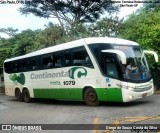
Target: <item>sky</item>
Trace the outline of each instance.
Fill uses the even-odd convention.
[[[4,28],[13,27],[15,29],[19,29],[17,30],[22,31],[28,29],[36,30],[37,29],[44,29],[46,24],[47,25],[50,22],[54,23],[58,23],[58,20],[56,19],[47,19],[38,17],[31,14],[26,16],[27,15],[23,15],[17,10],[24,4],[12,4],[4,3],[2,2],[6,0],[0,0],[0,28]],[[125,17],[130,14],[136,11],[142,4],[138,4],[138,6],[134,7],[122,7],[119,14],[120,17]],[[9,37],[6,34],[2,33],[0,33],[0,36],[5,37]]]

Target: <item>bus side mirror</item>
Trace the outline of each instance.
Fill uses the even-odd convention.
[[[155,51],[144,50],[143,53],[146,54],[150,54],[154,55],[155,61],[158,62],[158,57],[157,53],[153,52]]]
[[[112,53],[117,54],[120,59],[123,65],[124,64],[125,66],[126,62],[126,55],[124,54],[125,53],[119,50],[107,49],[108,50],[103,50],[100,52],[108,53]]]

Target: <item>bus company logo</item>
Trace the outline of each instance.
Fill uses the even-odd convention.
[[[85,76],[86,78],[87,74],[87,70],[85,68],[81,67],[71,67],[73,68],[69,69],[68,74],[69,72],[69,76],[71,79],[75,79],[75,74],[76,76],[76,77],[81,78],[83,76]]]
[[[20,75],[15,74],[11,74],[10,77],[11,80],[15,82],[16,81],[22,85],[26,84],[25,83],[25,75],[22,73],[18,74]]]

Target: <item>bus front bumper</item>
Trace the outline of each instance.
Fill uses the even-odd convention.
[[[154,89],[153,86],[150,90],[139,92],[131,91],[133,90],[122,89],[123,101],[123,102],[127,102],[134,101],[134,100],[147,97],[153,94],[154,93]]]

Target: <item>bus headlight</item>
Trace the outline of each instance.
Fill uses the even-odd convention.
[[[130,95],[129,96],[128,95],[129,99],[134,99],[134,96]]]

